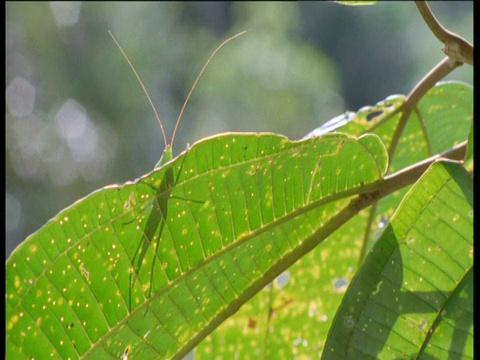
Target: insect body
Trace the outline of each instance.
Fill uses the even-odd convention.
[[[172,197],[171,193],[178,178],[175,180],[171,169],[167,169],[165,175],[159,188],[155,189],[156,195],[149,214],[143,226],[143,238],[139,243],[134,256],[131,260],[130,277],[130,291],[129,300],[130,312],[132,309],[132,290],[139,275],[140,270],[146,259],[147,251],[151,245],[154,252],[150,273],[150,280],[148,284],[144,285],[143,291],[146,298],[150,298],[153,287],[153,277],[156,261],[159,257],[158,252],[159,244],[166,226],[167,217],[169,205],[169,201]],[[108,32],[111,36],[134,73],[142,88],[154,112],[160,126],[165,145],[163,153],[155,168],[158,169],[164,165],[173,158],[173,147],[176,134],[185,109],[198,82],[204,73],[207,67],[213,58],[222,47],[234,39],[244,34],[246,31],[241,32],[229,38],[214,50],[199,73],[184,103],[177,119],[170,144],[167,139],[164,127],[156,108],[141,78],[126,54],[114,36],[111,31]],[[199,202],[194,200],[187,201]]]

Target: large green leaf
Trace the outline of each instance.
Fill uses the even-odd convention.
[[[326,241],[300,260],[276,281],[241,308],[239,312],[229,319],[196,348],[195,357],[209,359],[212,353],[230,358],[247,354],[261,354],[267,358],[318,357],[322,354],[329,329],[347,287],[358,268],[364,245],[367,251],[375,243],[407,191],[407,187],[381,199],[376,206],[365,209],[328,237]],[[438,84],[422,98],[419,112],[424,120],[423,125],[418,119],[416,111],[412,113],[394,156],[397,160],[394,169],[411,165],[429,156],[428,142],[439,144],[447,137],[451,140],[437,151],[447,150],[465,139],[473,116],[473,92],[471,87],[461,83],[450,82]],[[323,135],[331,131],[341,131],[357,137],[372,132],[379,136],[386,145],[390,145],[394,131],[400,119],[405,100],[404,95],[392,95],[373,106],[364,107],[355,113],[349,112],[335,118],[310,135]],[[436,131],[427,139],[427,135],[437,116],[440,123],[437,130],[444,129],[449,135]],[[448,122],[458,124],[453,128]]]
[[[388,173],[392,173],[415,163],[435,154],[441,153],[466,140],[473,122],[473,87],[464,83],[452,81],[438,83],[425,94],[411,113],[404,130],[390,161]],[[385,144],[387,148],[391,145],[392,137],[400,119],[405,101],[405,95],[392,95],[372,106],[365,106],[356,113],[349,112],[343,117],[349,121],[340,122],[336,129],[354,136],[359,136],[366,133],[373,133],[379,136]],[[405,188],[379,201],[372,216],[375,220],[370,233],[368,248],[372,246],[376,239],[375,234],[379,232],[378,224],[384,225],[391,216],[409,188]]]
[[[337,313],[326,344],[324,359],[443,358],[473,358],[473,267],[473,179],[459,163],[437,162],[430,167],[416,185],[411,189],[351,284]]]
[[[262,288],[355,214],[355,210],[343,212],[352,197],[382,178],[387,168],[387,157],[384,145],[375,134],[357,138],[336,134],[295,142],[274,134],[226,134],[201,141],[161,168],[131,183],[106,187],[86,197],[60,213],[18,247],[7,261],[6,305],[7,315],[7,357],[12,358],[41,358],[48,356],[67,358],[117,358],[126,354],[144,359],[177,356],[184,354]]]
[[[322,353],[329,328],[348,285],[357,269],[361,246],[362,232],[369,217],[365,209],[332,234],[311,252],[304,256],[296,263],[278,277],[241,308],[238,313],[228,319],[195,349],[195,359],[210,359],[213,355],[227,359],[252,357],[256,353],[260,358],[273,359],[290,359],[295,357],[318,358]]]
[[[411,113],[398,144],[390,160],[389,173],[392,173],[415,163],[435,154],[441,153],[466,140],[473,123],[473,87],[464,83],[452,81],[440,82],[425,94]],[[387,148],[391,145],[392,137],[400,119],[405,101],[405,95],[392,95],[372,106],[365,106],[356,113],[348,112],[342,117],[337,118],[337,126],[331,124],[313,131],[312,135],[322,133],[330,128],[355,136],[359,136],[367,133],[373,133],[379,136],[385,144]],[[376,224],[383,224],[389,219],[409,188],[405,188],[379,201],[378,206],[374,209],[375,213],[373,217]],[[374,234],[379,230],[377,226],[373,226],[370,235],[370,248],[375,240]]]
[[[405,128],[389,165],[389,173],[396,171],[413,164],[435,154],[445,151],[467,139],[468,134],[473,120],[473,87],[465,83],[451,81],[447,82],[440,82],[426,93],[418,103],[415,111],[411,113]],[[338,126],[332,127],[339,131],[355,136],[359,136],[366,133],[373,133],[379,136],[388,148],[390,144],[396,127],[400,119],[405,101],[405,95],[392,95],[372,106],[365,106],[356,113],[348,112],[343,118],[339,117]],[[323,126],[311,134],[323,133]]]

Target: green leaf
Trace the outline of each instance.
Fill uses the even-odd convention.
[[[392,173],[435,154],[441,153],[466,140],[473,120],[473,87],[461,82],[448,81],[439,83],[427,92],[417,105],[418,111],[412,112],[392,158],[388,173]],[[349,112],[345,117],[346,121],[338,121],[338,126],[334,129],[354,136],[358,136],[368,133],[373,133],[379,136],[388,149],[395,129],[398,124],[405,101],[405,95],[392,95],[372,106],[367,106],[362,108],[356,113]],[[321,133],[322,127],[312,132],[312,134]]]
[[[362,257],[364,242],[367,250],[373,246],[407,191],[407,187],[380,200],[376,206],[365,209],[332,234],[323,243],[301,259],[280,277],[280,287],[277,280],[258,294],[200,344],[195,351],[195,358],[210,358],[212,354],[232,358],[241,354],[259,354],[268,358],[321,357],[329,328],[347,287],[356,271]],[[323,135],[331,131],[341,131],[357,137],[372,132],[378,135],[386,146],[390,145],[395,128],[398,124],[405,99],[404,95],[392,95],[372,106],[364,107],[356,113],[348,112],[333,119],[308,135]],[[440,83],[437,90],[427,93],[421,109],[433,123],[433,115],[441,115],[446,106],[450,112],[450,120],[458,122],[459,126],[454,128],[445,127],[457,138],[450,145],[465,136],[465,120],[473,117],[473,95],[472,88],[461,83]],[[426,133],[413,112],[400,141],[400,147],[394,155],[399,158],[394,166],[397,170],[429,157]],[[442,123],[448,122],[447,118],[440,116]],[[443,97],[442,92],[450,94]],[[456,100],[460,105],[454,106]],[[442,100],[445,106],[440,107]]]
[[[228,319],[199,345],[195,350],[195,359],[211,359],[213,354],[228,359],[238,356],[246,358],[250,354],[257,354],[260,358],[277,359],[288,359],[296,357],[319,358],[323,350],[325,341],[336,311],[357,268],[361,247],[361,230],[365,229],[369,214],[365,209],[332,234],[318,246],[277,277],[272,283],[263,289],[234,315]]]
[[[328,121],[319,128],[311,132],[309,136],[319,136],[334,130],[343,132],[353,136],[358,136],[369,133],[375,132],[382,140],[387,148],[390,144],[393,132],[400,118],[400,112],[405,102],[405,95],[392,95],[372,106],[364,106],[356,112],[349,111]]]
[[[134,358],[181,357],[250,298],[349,219],[357,213],[348,207],[351,198],[382,179],[387,166],[386,149],[376,135],[366,135],[357,139],[343,134],[332,134],[297,142],[272,134],[226,134],[201,141],[162,167],[131,183],[109,186],[95,192],[64,210],[18,247],[7,261],[6,299],[7,357],[43,358],[49,356],[67,358],[118,358],[126,354]]]
[[[439,83],[428,92],[419,102],[418,107],[420,113],[423,119],[430,143],[432,155],[447,150],[463,141],[467,139],[470,128],[473,121],[473,87],[467,84],[459,82],[448,81]]]
[[[375,0],[367,1],[355,1],[339,0],[334,1],[336,2],[343,5],[355,6],[370,5],[374,5],[379,2],[377,1],[379,0],[373,1]]]
[[[460,164],[451,162],[437,162],[430,167],[407,195],[351,284],[335,317],[334,323],[330,330],[323,359],[406,358],[449,358],[453,355],[468,358],[473,358],[473,279],[472,275],[473,257],[473,183],[471,177]]]
[[[466,152],[464,167],[470,172],[474,171],[473,170],[473,165],[474,145],[474,138],[473,134],[474,130],[473,126],[473,122],[472,122],[468,138],[467,154]]]
[[[466,140],[473,122],[473,87],[461,82],[448,81],[439,83],[427,92],[417,105],[417,111],[412,111],[395,151],[390,159],[389,170],[390,174],[436,154],[443,152]],[[344,121],[342,126],[336,127],[336,130],[355,136],[360,136],[366,133],[373,133],[379,136],[387,148],[390,146],[393,134],[401,117],[405,99],[405,95],[392,95],[372,106],[365,106],[356,113],[348,113],[348,121]],[[408,187],[380,200],[373,216],[377,223],[383,223],[389,219],[408,189]],[[373,234],[380,229],[376,226],[371,233],[368,248],[372,246],[375,240]]]

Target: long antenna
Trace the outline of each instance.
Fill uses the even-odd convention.
[[[126,60],[134,73],[142,88],[152,108],[159,123],[161,129],[165,144],[165,148],[173,149],[173,146],[177,131],[187,105],[189,101],[198,82],[203,75],[207,67],[211,61],[221,48],[227,44],[234,39],[246,33],[246,30],[239,33],[227,39],[220,45],[216,48],[210,56],[197,77],[183,105],[179,115],[177,119],[175,127],[172,136],[171,144],[169,146],[167,138],[166,133],[159,115],[155,106],[142,80],[131,62],[121,46],[116,39],[113,34],[109,29],[108,31],[110,35]]]
[[[178,127],[182,118],[187,105],[198,82],[203,75],[207,67],[213,58],[221,48],[236,38],[246,33],[248,31],[245,30],[227,39],[220,45],[214,50],[200,72],[195,81],[184,103],[177,119],[175,127],[173,132],[171,144],[172,150],[173,148],[174,142]]]
[[[163,126],[162,122],[155,106],[142,80],[135,69],[133,65],[126,54],[121,46],[116,39],[113,34],[109,29],[108,31],[109,33],[112,38],[131,68],[140,84],[150,104],[159,123],[164,140],[165,146],[166,149],[168,146],[168,142],[164,127]]]

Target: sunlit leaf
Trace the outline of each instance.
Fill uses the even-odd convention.
[[[289,281],[280,287],[274,285],[262,291],[236,314],[223,324],[196,349],[195,355],[199,358],[208,358],[213,353],[233,358],[237,354],[262,354],[275,358],[288,358],[299,355],[317,357],[322,353],[329,328],[346,289],[357,269],[365,239],[369,240],[365,246],[367,251],[375,243],[407,191],[407,187],[380,200],[376,207],[365,209],[334,233],[324,242],[288,270]],[[392,95],[373,106],[365,106],[356,113],[348,112],[333,119],[306,137],[317,136],[333,131],[341,131],[356,136],[371,132],[377,134],[388,147],[400,118],[405,99],[404,95]],[[439,90],[429,92],[422,101],[422,109],[433,122],[434,116],[447,107],[456,110],[450,112],[450,119],[458,120],[458,128],[447,127],[453,139],[441,151],[453,145],[466,134],[465,127],[473,115],[473,93],[471,87],[456,83],[443,83],[438,85]],[[397,171],[402,167],[411,165],[429,156],[427,141],[424,132],[415,112],[413,112],[402,137],[395,156],[399,159],[394,167]],[[447,105],[438,107],[441,98]],[[440,117],[445,124],[448,118]],[[452,96],[441,96],[446,92]],[[462,106],[455,106],[456,100]],[[354,167],[360,164],[352,164],[348,167]],[[242,341],[233,340],[241,337]]]
[[[473,119],[473,88],[465,83],[451,81],[438,83],[417,103],[419,118],[416,111],[412,111],[396,150],[393,154],[389,168],[390,174],[423,159],[446,150],[463,141],[467,138]],[[402,95],[392,95],[372,106],[367,106],[360,109],[356,114],[349,113],[337,118],[336,127],[332,124],[332,129],[355,136],[359,136],[366,133],[373,133],[379,136],[388,149],[395,129],[401,116],[401,110],[406,98]],[[323,126],[309,134],[314,135],[322,134]]]
[[[365,229],[369,214],[365,210],[345,224],[311,252],[303,257],[242,307],[237,314],[228,319],[195,349],[195,359],[208,359],[213,354],[227,358],[241,357],[250,354],[264,354],[269,358],[290,358],[301,355],[317,358],[321,355],[328,332],[336,311],[357,268],[361,247],[361,230]]]
[[[336,219],[335,214],[347,207],[352,196],[361,192],[365,185],[381,180],[387,168],[386,150],[376,135],[366,135],[357,139],[343,134],[329,134],[322,137],[293,142],[281,136],[270,134],[226,134],[201,141],[164,166],[134,182],[119,186],[113,185],[97,191],[64,210],[18,247],[7,261],[7,354],[39,358],[52,354],[64,358],[110,358],[123,356],[149,358],[181,356],[278,275],[320,242],[338,226],[355,214],[345,213],[348,217]]]
[[[459,82],[450,81],[437,83],[420,101],[417,107],[418,111],[412,111],[389,165],[389,173],[392,173],[450,148],[466,140],[473,122],[473,88],[469,85]],[[401,111],[405,101],[405,95],[392,95],[372,106],[366,106],[360,109],[356,114],[350,112],[349,120],[339,124],[335,129],[355,136],[359,136],[366,133],[374,133],[380,137],[387,148],[389,147],[396,127],[401,116]],[[375,214],[376,222],[389,219],[408,189],[403,189],[379,201]],[[372,232],[370,238],[370,247],[375,239]],[[312,134],[320,132],[322,128],[315,130]]]
[[[430,167],[421,179],[409,192],[348,289],[330,332],[323,358],[328,359],[390,358],[448,358],[452,356],[463,358],[473,358],[473,212],[473,186],[471,177],[459,163],[437,162]]]
[[[351,0],[353,1],[341,0],[337,0],[334,2],[336,2],[343,5],[356,6],[374,5],[379,2],[377,1],[372,0],[370,1],[357,1]]]

